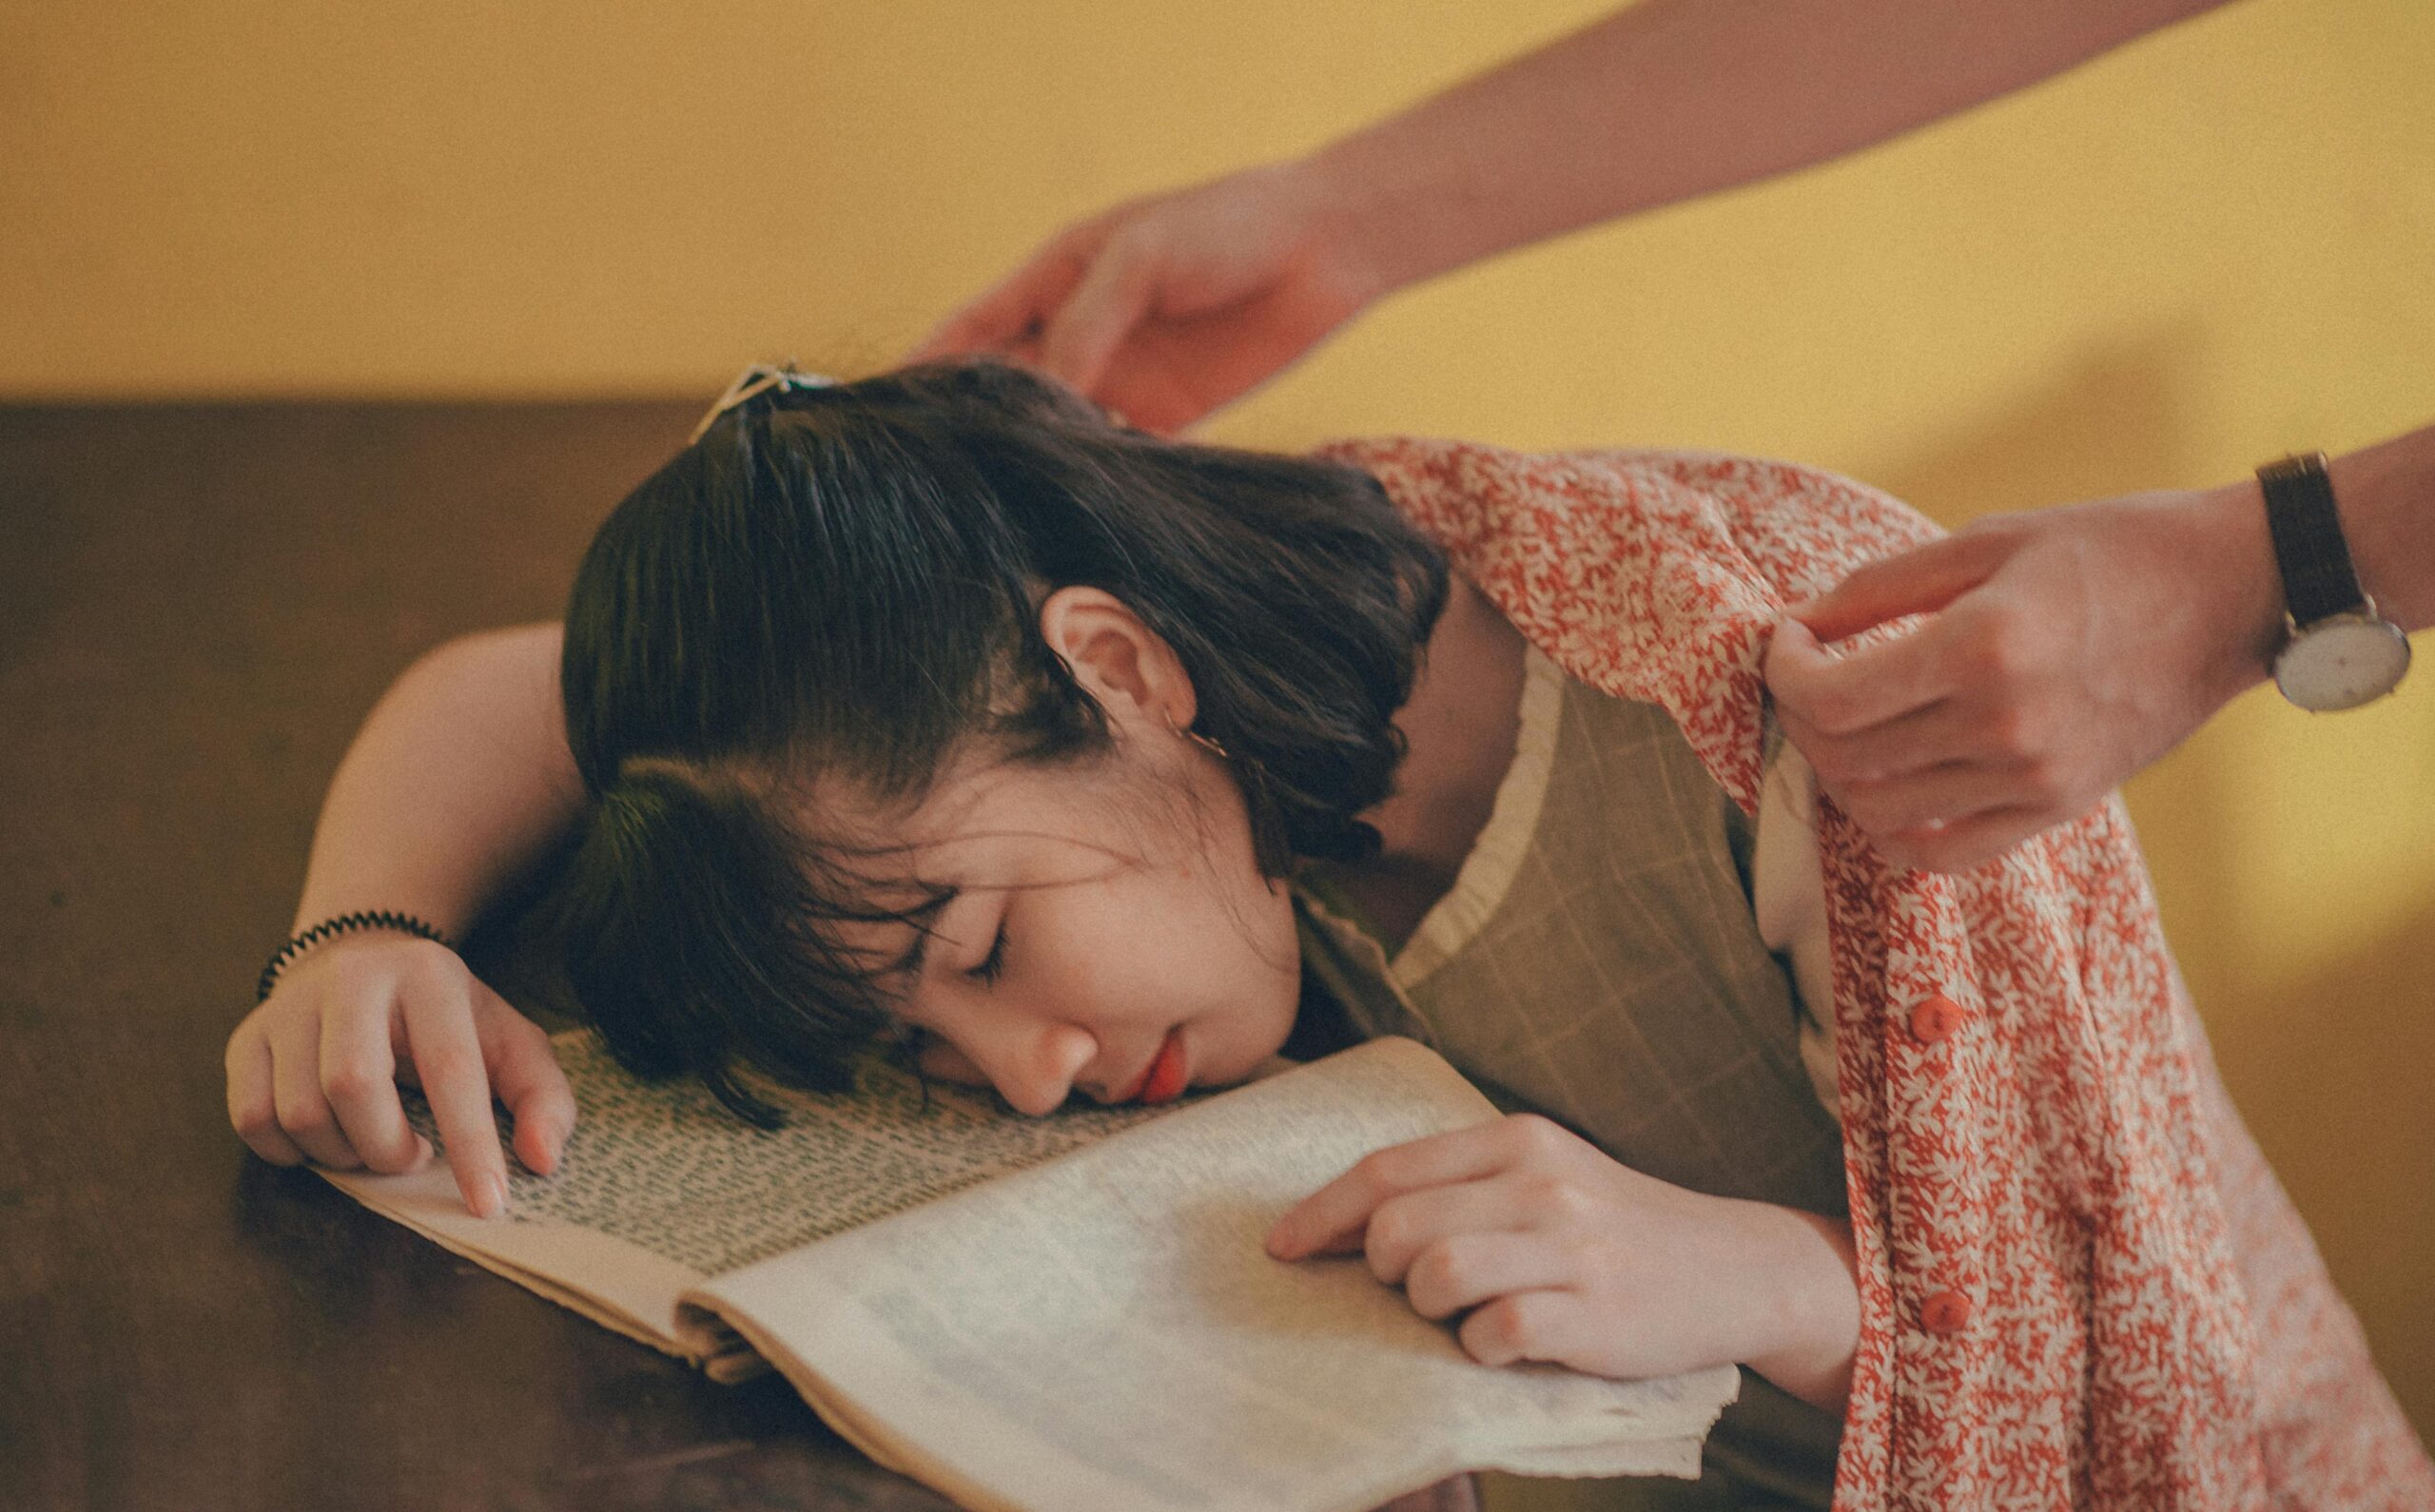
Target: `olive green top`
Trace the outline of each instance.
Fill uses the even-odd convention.
[[[1802,1012],[1784,962],[1763,941],[1751,901],[1755,826],[1719,788],[1664,710],[1610,697],[1571,680],[1533,649],[1529,656],[1515,758],[1455,882],[1398,949],[1366,926],[1329,865],[1313,863],[1296,879],[1305,969],[1362,1036],[1403,1034],[1434,1046],[1507,1111],[1534,1110],[1575,1130],[1627,1166],[1691,1190],[1841,1215],[1845,1190],[1840,1132],[1802,1059]],[[1643,1482],[1636,1489],[1648,1507],[1827,1505],[1841,1424],[1745,1371],[1743,1395],[1711,1434],[1701,1483]]]

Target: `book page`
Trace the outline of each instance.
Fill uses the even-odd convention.
[[[607,1233],[705,1274],[715,1275],[1042,1161],[1158,1115],[1154,1109],[1077,1107],[1041,1119],[1011,1114],[986,1093],[935,1081],[927,1086],[901,1068],[875,1059],[860,1067],[858,1091],[837,1095],[759,1089],[787,1112],[787,1127],[759,1131],[728,1111],[696,1080],[645,1083],[617,1066],[594,1035],[561,1036],[555,1045],[577,1099],[578,1120],[559,1173],[547,1179],[519,1172],[510,1184],[514,1221],[571,1224]]]
[[[509,1213],[490,1221],[468,1214],[442,1159],[406,1176],[324,1171],[325,1177],[376,1211],[587,1316],[660,1348],[726,1363],[713,1372],[729,1378],[753,1367],[715,1335],[682,1343],[671,1331],[678,1296],[711,1276],[1030,1165],[1154,1116],[1163,1109],[1081,1107],[1040,1119],[1008,1113],[984,1092],[919,1079],[887,1062],[867,1062],[852,1095],[763,1091],[789,1115],[785,1129],[759,1131],[730,1113],[695,1079],[646,1083],[618,1066],[594,1033],[576,1030],[553,1039],[579,1115],[556,1174],[540,1177],[511,1162]],[[440,1137],[420,1096],[407,1094],[409,1121],[439,1149]]]
[[[1564,1474],[1697,1473],[1699,1441],[1739,1386],[1731,1367],[1657,1382],[1620,1384],[1549,1367],[1485,1367],[1468,1359],[1447,1327],[1422,1319],[1356,1257],[1285,1264],[1267,1257],[1261,1241],[1277,1215],[1371,1150],[1496,1116],[1488,1101],[1429,1050],[1385,1039],[1194,1106],[1058,1160],[714,1280],[689,1300],[689,1320],[713,1309],[778,1362],[826,1417],[868,1450],[974,1506],[1032,1509],[1364,1507],[1466,1468]]]

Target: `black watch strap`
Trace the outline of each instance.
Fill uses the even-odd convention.
[[[2331,615],[2355,611],[2366,602],[2344,535],[2323,453],[2287,457],[2257,469],[2289,613],[2295,626],[2305,627]]]

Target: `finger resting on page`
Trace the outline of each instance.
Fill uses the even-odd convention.
[[[1426,1186],[1385,1198],[1369,1216],[1363,1238],[1364,1253],[1374,1275],[1389,1285],[1406,1284],[1417,1258],[1433,1248],[1460,1235],[1514,1231],[1529,1223],[1524,1198],[1512,1182],[1490,1178]]]
[[[1416,1312],[1432,1319],[1443,1319],[1512,1293],[1557,1287],[1571,1279],[1567,1247],[1543,1234],[1509,1231],[1464,1232],[1449,1235],[1421,1250],[1408,1269],[1403,1283],[1409,1302]]]
[[[506,1204],[505,1157],[498,1140],[487,1069],[462,993],[413,998],[404,1006],[411,1053],[460,1192],[470,1212],[480,1217],[497,1216]]]
[[[1505,1293],[1473,1309],[1458,1328],[1458,1338],[1466,1351],[1481,1364],[1499,1367],[1524,1360],[1563,1361],[1569,1339],[1579,1331],[1582,1299],[1569,1291],[1551,1289],[1529,1289]]]
[[[518,1159],[535,1173],[548,1174],[555,1171],[578,1115],[572,1091],[546,1034],[528,1023],[501,1036],[492,1055],[493,1077],[499,1100],[510,1110],[514,1123],[514,1147]]]
[[[1490,1123],[1430,1136],[1373,1152],[1291,1209],[1273,1228],[1268,1238],[1268,1252],[1280,1259],[1295,1259],[1317,1253],[1349,1252],[1361,1247],[1369,1217],[1387,1198],[1428,1186],[1479,1179],[1502,1168],[1511,1156],[1505,1123]]]
[[[319,1054],[321,1089],[349,1142],[367,1167],[378,1173],[396,1173],[414,1168],[422,1153],[422,1142],[407,1123],[397,1088],[387,1013],[374,1007],[363,1012],[336,1012],[323,1018]]]

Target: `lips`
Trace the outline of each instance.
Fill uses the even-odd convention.
[[[1140,1078],[1118,1101],[1136,1101],[1155,1105],[1174,1100],[1185,1090],[1189,1076],[1189,1066],[1179,1029],[1171,1030]]]

